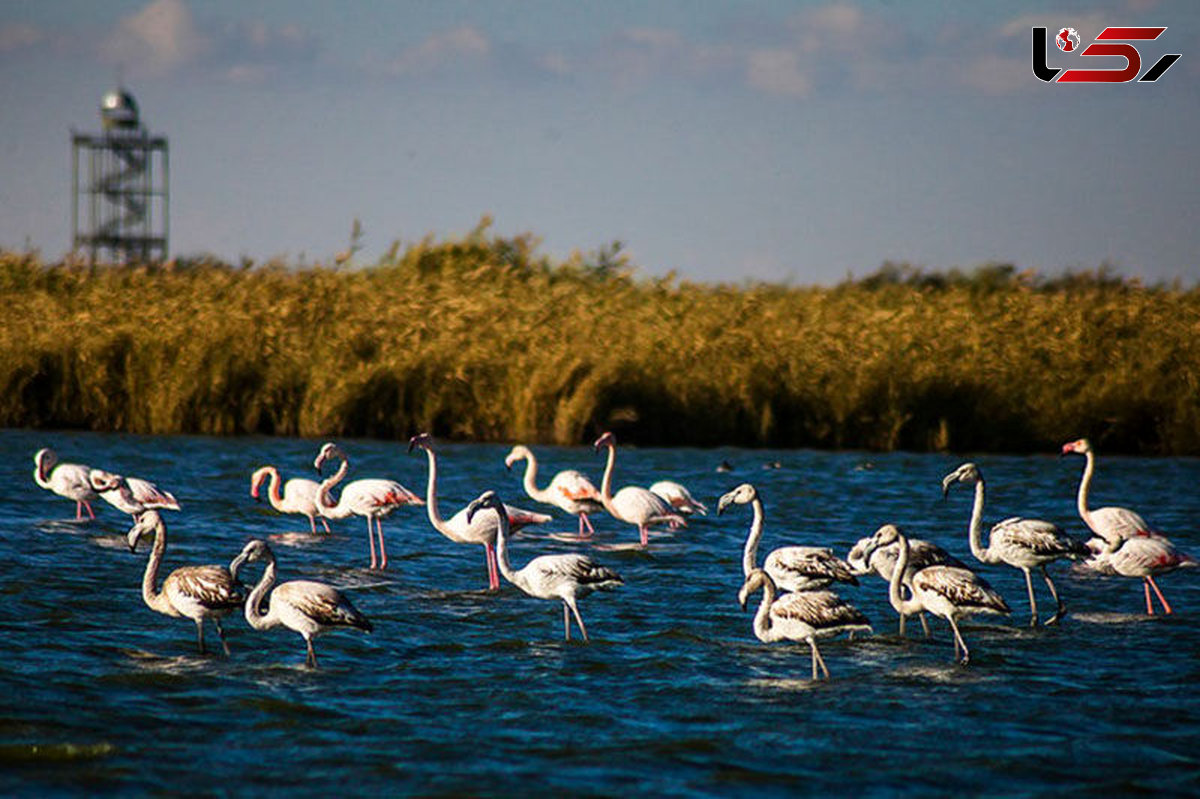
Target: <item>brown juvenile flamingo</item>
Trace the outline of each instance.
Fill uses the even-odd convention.
[[[255,470],[251,476],[250,489],[251,496],[257,501],[262,501],[260,493],[263,483],[269,479],[267,494],[267,498],[272,508],[281,513],[303,515],[309,520],[312,534],[317,534],[315,519],[320,518],[326,533],[331,533],[327,520],[320,513],[316,501],[320,486],[318,482],[303,478],[292,478],[283,483],[278,468],[272,465],[267,465]]]
[[[618,574],[582,554],[560,554],[535,557],[521,569],[515,570],[510,566],[507,549],[507,539],[510,527],[507,508],[493,491],[486,491],[466,507],[467,523],[486,510],[493,511],[497,523],[496,550],[499,572],[511,583],[530,596],[542,599],[559,599],[563,604],[563,612],[565,640],[570,640],[570,618],[567,611],[573,614],[584,641],[588,640],[587,630],[577,607],[577,599],[582,599],[594,591],[614,588],[625,583]]]
[[[829,548],[809,546],[787,546],[775,549],[768,554],[763,567],[778,590],[793,592],[815,590],[827,587],[835,581],[858,585],[850,564],[836,557]],[[746,579],[757,566],[757,550],[763,531],[765,511],[758,490],[752,484],[744,483],[721,497],[718,502],[718,515],[722,515],[730,504],[752,504],[753,516],[743,551],[743,574]]]
[[[426,451],[428,463],[428,478],[426,502],[427,515],[432,526],[448,539],[457,543],[484,545],[489,590],[499,590],[500,578],[494,546],[499,525],[493,514],[482,514],[473,518],[468,518],[467,507],[462,508],[449,519],[443,519],[437,504],[437,459],[431,434],[421,433],[410,439],[409,452],[418,447]],[[545,523],[552,520],[551,516],[506,505],[510,530],[514,532],[526,526]]]
[[[268,544],[260,539],[252,539],[231,563],[230,571],[235,581],[240,568],[247,562],[265,560],[267,565],[259,581],[252,590],[244,605],[244,616],[252,628],[262,631],[281,625],[298,633],[304,638],[307,649],[306,666],[316,668],[318,664],[312,641],[315,636],[340,627],[351,627],[370,633],[373,629],[371,622],[355,608],[353,604],[335,588],[325,583],[305,580],[289,581],[276,586],[276,559]],[[265,614],[261,611],[262,600],[270,592],[268,610]]]
[[[220,620],[241,607],[244,598],[228,568],[218,565],[185,566],[175,569],[163,581],[161,591],[157,588],[157,576],[167,545],[167,530],[158,511],[151,509],[140,513],[128,533],[127,542],[131,552],[135,551],[141,536],[154,532],[154,545],[143,576],[142,595],[145,604],[153,610],[168,616],[189,618],[196,624],[199,651],[206,653],[203,624],[206,619],[212,619],[227,657],[229,650]]]
[[[898,613],[909,615],[924,610],[946,619],[950,624],[953,634],[956,661],[964,665],[969,662],[970,654],[956,622],[966,616],[981,613],[1009,614],[1010,609],[1006,602],[983,578],[966,568],[942,565],[929,566],[913,574],[910,585],[912,596],[906,600],[901,595],[902,580],[910,558],[910,550],[907,539],[896,525],[885,525],[875,534],[866,554],[869,560],[873,548],[899,543],[899,556],[889,584],[889,602]]]
[[[603,506],[599,491],[587,477],[577,470],[565,470],[557,472],[546,489],[537,488],[536,482],[539,464],[533,452],[525,445],[515,445],[505,459],[506,468],[511,469],[514,463],[525,460],[526,466],[523,478],[523,487],[529,497],[539,502],[552,505],[578,517],[580,539],[595,533],[587,514],[603,511]]]
[[[886,583],[890,583],[899,555],[899,544],[895,541],[888,545],[873,546],[874,536],[859,539],[849,552],[845,559],[856,575],[875,573]],[[966,568],[964,564],[938,545],[922,539],[906,538],[909,548],[909,561],[902,576],[902,584],[911,592],[911,578],[916,572],[930,565],[946,565]],[[931,636],[924,612],[920,612],[918,616],[926,638]],[[906,614],[899,613],[898,635],[904,635]],[[887,524],[879,528],[875,535],[879,535],[886,528],[895,526]]]
[[[616,438],[611,432],[606,432],[593,443],[598,452],[603,446],[608,448],[607,461],[601,488],[601,497],[605,510],[617,520],[637,526],[642,547],[648,545],[648,526],[657,523],[669,523],[680,526],[686,526],[686,521],[666,501],[647,489],[637,486],[626,486],[613,495],[612,490],[612,478],[616,454]]]
[[[319,474],[327,460],[339,459],[341,463],[336,473],[319,484],[316,500],[318,510],[322,516],[332,519],[346,518],[353,514],[363,516],[367,519],[369,545],[371,558],[370,568],[386,569],[388,563],[382,527],[382,519],[398,508],[407,505],[420,505],[424,502],[415,494],[396,481],[385,479],[359,479],[345,485],[336,504],[330,495],[330,489],[344,478],[349,467],[348,457],[335,443],[325,443],[313,463]],[[379,560],[377,565],[374,539],[377,532],[379,543]]]
[[[828,680],[829,672],[817,647],[816,639],[834,636],[843,632],[872,631],[867,617],[856,608],[829,591],[809,591],[785,594],[777,599],[775,585],[769,574],[761,569],[753,569],[746,578],[738,596],[739,604],[745,609],[749,596],[761,588],[764,593],[753,623],[754,633],[761,642],[768,643],[786,640],[807,642],[810,646],[812,665],[812,679],[818,679],[818,666]]]
[[[96,519],[90,502],[98,497],[88,478],[90,467],[80,464],[59,462],[57,454],[50,448],[42,448],[34,455],[35,467],[33,474],[36,484],[40,487],[76,502],[76,521],[83,521],[83,511],[86,507],[89,519]]]
[[[952,486],[957,483],[975,483],[974,498],[969,525],[969,543],[973,556],[982,563],[993,564],[1003,563],[1019,569],[1024,573],[1031,610],[1031,626],[1037,626],[1039,619],[1031,575],[1031,569],[1039,569],[1057,607],[1056,612],[1046,621],[1046,625],[1055,624],[1065,613],[1066,609],[1046,569],[1046,565],[1060,559],[1076,560],[1088,557],[1089,551],[1085,544],[1069,536],[1057,525],[1048,521],[1018,517],[1010,517],[996,524],[990,529],[988,546],[982,544],[982,517],[985,499],[985,482],[980,469],[973,463],[964,463],[942,480],[943,496],[947,496]]]

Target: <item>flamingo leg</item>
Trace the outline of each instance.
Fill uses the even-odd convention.
[[[367,519],[368,531],[368,537],[371,559],[369,569],[377,569],[377,563],[374,540],[374,532],[371,519],[368,515]]]
[[[225,656],[230,657],[230,651],[220,619],[214,617],[214,623],[219,637],[221,641]]]
[[[321,519],[324,529],[327,534],[331,534],[331,530],[329,526],[328,521],[322,516]]]
[[[1036,627],[1038,623],[1038,615],[1036,603],[1031,577],[1031,571],[1027,568],[1023,568],[1027,589],[1029,599],[1031,608],[1031,616],[1030,627]]]
[[[952,616],[947,617],[952,629],[956,644],[955,654],[957,658],[959,647],[961,647],[962,653],[962,657],[958,662],[966,666],[969,662],[970,654],[966,644],[960,633],[956,623]]]
[[[926,617],[925,613],[923,611],[919,613],[919,617],[923,630],[925,638],[927,639],[931,637],[931,633]]]
[[[569,608],[564,600],[563,607],[563,615],[565,638],[566,642],[570,640]]]
[[[382,528],[382,521],[380,518],[376,518],[375,522],[379,541],[379,550],[381,559],[380,568],[382,570],[387,568],[387,558],[383,533]]]
[[[1146,609],[1147,615],[1154,615],[1154,611],[1151,602],[1150,590],[1148,578],[1143,578],[1143,585],[1145,593]]]
[[[316,535],[315,516],[309,514],[308,518],[310,522],[311,533]]]
[[[1054,615],[1044,623],[1047,625],[1052,625],[1057,623],[1066,613],[1066,608],[1058,593],[1054,584],[1048,574],[1044,565],[1041,569],[1043,577],[1052,596],[1056,603],[1057,609]]]
[[[207,654],[204,639],[204,635],[203,620],[199,618],[196,622],[198,647],[201,654]]]
[[[646,525],[639,525],[638,530],[639,528],[641,546],[645,548],[648,544],[648,531]]]
[[[493,546],[490,542],[485,542],[485,557],[486,565],[488,570],[489,590],[498,590],[500,586],[495,550]]]
[[[577,608],[574,598],[564,599],[564,602],[570,609],[573,614],[580,629],[582,637],[585,642],[589,640],[585,625]]]
[[[1147,575],[1146,580],[1153,589],[1155,593],[1158,597],[1163,607],[1166,614],[1172,614],[1173,610],[1159,589],[1152,576]]]
[[[318,664],[311,638],[305,637],[307,651],[306,666],[314,669],[318,667]]]
[[[583,535],[582,530],[582,526],[586,525],[587,531],[587,536],[590,536],[594,534],[594,528],[591,523],[587,513],[580,513],[579,515],[581,523],[581,535]]]
[[[898,635],[903,637],[905,633],[905,629],[906,615],[902,613],[899,616]]]
[[[818,665],[826,680],[830,677],[829,672],[819,651],[814,638],[809,638],[808,641],[812,655],[812,679],[815,680],[819,679],[818,674]]]

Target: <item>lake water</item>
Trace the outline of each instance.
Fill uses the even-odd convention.
[[[581,601],[592,642],[562,641],[561,605],[527,597],[508,583],[488,594],[482,548],[453,544],[431,529],[421,508],[404,508],[384,522],[392,564],[386,572],[370,572],[363,520],[335,521],[333,536],[312,540],[303,517],[281,516],[248,496],[248,476],[258,465],[275,464],[288,476],[309,476],[320,440],[170,437],[3,431],[4,512],[0,516],[0,790],[5,795],[187,794],[420,795],[750,795],[1176,794],[1200,792],[1200,570],[1175,572],[1158,581],[1177,613],[1147,619],[1139,580],[1077,576],[1064,564],[1051,569],[1071,612],[1058,627],[1030,630],[1023,578],[1014,568],[974,564],[1014,607],[1013,617],[978,618],[963,625],[974,658],[968,667],[954,665],[948,627],[936,619],[933,640],[922,639],[916,623],[899,639],[883,582],[873,577],[840,592],[872,618],[875,636],[820,644],[833,680],[813,683],[806,644],[761,644],[736,600],[749,507],[738,506],[654,538],[648,551],[592,551],[597,559],[623,574],[626,586]],[[960,486],[943,502],[939,479],[966,458],[938,455],[621,448],[615,485],[678,479],[715,512],[716,497],[744,480],[757,484],[766,502],[767,526],[759,556],[786,543],[828,545],[840,553],[887,521],[971,559],[965,536],[972,491]],[[303,639],[284,628],[256,633],[238,616],[226,621],[232,657],[198,655],[192,622],[155,614],[140,601],[146,550],[131,555],[123,542],[129,519],[100,501],[95,522],[76,524],[73,504],[34,485],[32,454],[47,445],[63,458],[153,480],[179,497],[183,511],[164,514],[171,537],[161,576],[182,564],[229,563],[249,537],[272,537],[282,580],[311,577],[338,585],[376,625],[373,636],[342,630],[317,639],[320,670],[305,669]],[[1112,458],[1101,452],[1092,502],[1137,508],[1186,551],[1199,554],[1200,460]],[[1083,459],[973,455],[988,480],[988,523],[1016,514],[1052,519],[1082,538],[1074,500]],[[545,509],[523,495],[518,474],[504,470],[505,446],[441,444],[442,512],[447,516],[489,487],[520,507]],[[345,440],[354,477],[386,476],[424,494],[425,459],[399,443]],[[586,448],[538,447],[544,482],[557,470],[578,467],[599,483],[604,458]],[[531,532],[514,540],[510,555],[517,568],[535,555],[583,548]],[[636,541],[636,529],[600,515],[597,541],[608,544]],[[558,515],[548,532],[573,531],[576,520]],[[1043,585],[1036,585],[1045,614],[1053,607]],[[724,459],[735,465],[729,474],[713,470]]]

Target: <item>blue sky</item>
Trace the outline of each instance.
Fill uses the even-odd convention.
[[[1156,281],[1200,278],[1200,4],[1181,0],[1065,0],[1061,2],[740,2],[346,2],[6,0],[0,11],[0,246],[60,257],[70,246],[70,130],[98,131],[98,99],[121,79],[139,101],[147,127],[171,139],[171,253],[312,263],[345,249],[356,217],[365,231],[357,263],[370,263],[393,242],[465,234],[487,213],[499,234],[533,233],[556,259],[619,241],[643,273],[706,281],[764,280],[821,285],[871,273],[888,259],[936,271],[1003,260],[1047,274],[1111,265],[1121,274]],[[1030,71],[1030,29],[1076,27],[1087,45],[1106,25],[1167,25],[1159,41],[1140,44],[1145,69],[1164,52],[1183,54],[1157,84],[1043,84]],[[1121,66],[1118,60],[1054,52],[1050,66]]]

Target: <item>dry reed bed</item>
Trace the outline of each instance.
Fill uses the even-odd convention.
[[[259,267],[199,263],[133,267],[43,264],[35,256],[0,252],[0,289],[7,312],[0,328],[0,424],[156,433],[344,435],[402,438],[418,430],[466,440],[582,443],[606,427],[643,444],[667,444],[1013,451],[1049,450],[1070,437],[1092,435],[1109,451],[1200,454],[1200,361],[1200,291],[1140,286],[1096,274],[1050,282],[993,266],[968,275],[931,276],[893,268],[828,289],[771,285],[717,286],[633,278],[616,251],[555,262],[537,253],[535,239],[490,237],[483,226],[461,239],[417,243],[366,269]]]

